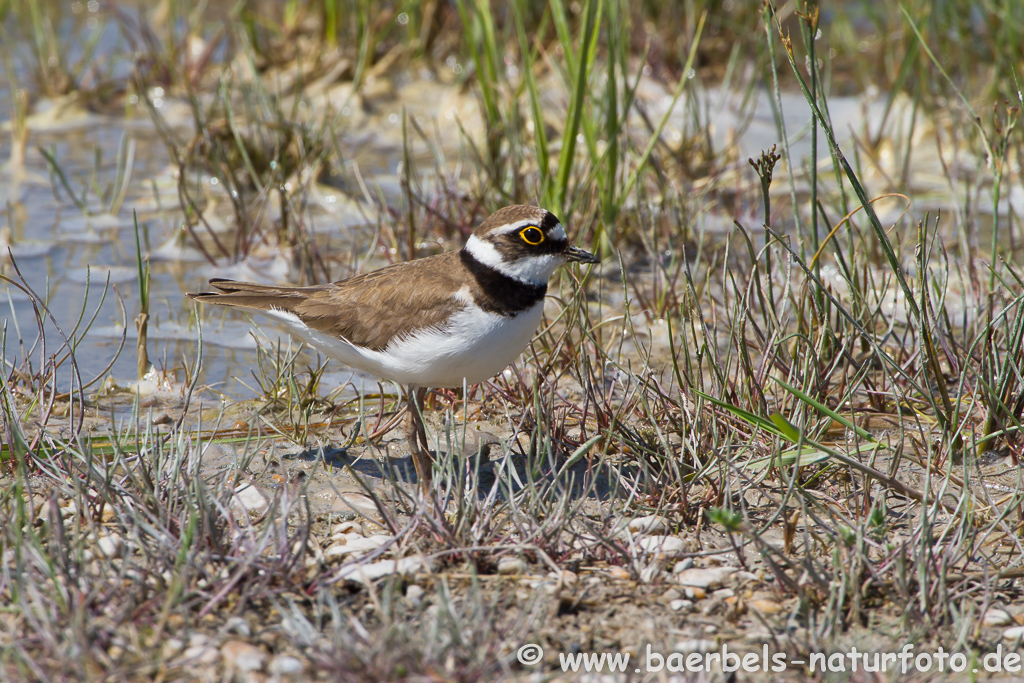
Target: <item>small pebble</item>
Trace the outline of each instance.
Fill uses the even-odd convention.
[[[44,513],[48,503],[48,499],[41,495],[36,494],[31,497],[33,513],[38,517]]]
[[[232,500],[232,507],[237,512],[250,517],[258,516],[268,509],[269,505],[269,501],[256,487],[249,484],[243,484],[235,489],[235,494]]]
[[[783,611],[783,606],[778,602],[772,599],[766,598],[753,598],[747,603],[750,608],[765,615],[773,615]]]
[[[700,587],[706,589],[716,589],[721,587],[725,579],[735,572],[735,568],[729,567],[720,567],[716,568],[693,568],[677,573],[677,579],[680,584],[686,586]]]
[[[662,568],[660,564],[656,562],[643,568],[640,573],[640,583],[647,584],[653,583],[661,577],[662,573]]]
[[[706,592],[703,588],[690,586],[684,586],[683,589],[685,597],[691,600],[700,600],[706,598]]]
[[[674,564],[673,573],[678,574],[691,568],[694,566],[693,558],[686,558]]]
[[[354,533],[361,536],[365,535],[363,527],[361,523],[350,520],[339,523],[333,526],[331,530],[331,537]]]
[[[999,627],[1008,626],[1014,623],[1013,619],[1006,611],[996,608],[989,608],[985,613],[982,619],[982,625],[988,627]]]
[[[686,599],[676,599],[669,602],[670,608],[674,611],[688,613],[693,611],[694,607],[694,602]]]
[[[638,547],[646,554],[657,555],[668,557],[677,557],[690,551],[690,544],[675,536],[654,535],[641,538],[637,543]]]
[[[425,591],[421,586],[414,584],[410,584],[406,589],[405,597],[412,606],[418,607],[422,602],[425,592]]]
[[[630,521],[627,526],[628,530],[637,534],[663,534],[668,531],[669,525],[665,518],[657,515],[650,515],[636,518]]]
[[[364,554],[379,548],[392,540],[392,536],[381,534],[365,537],[351,534],[344,538],[344,542],[338,541],[324,551],[324,559],[328,562],[335,561],[347,555],[354,554]]]
[[[276,676],[283,676],[301,674],[305,669],[305,664],[299,659],[295,657],[284,655],[278,655],[271,660],[268,666],[269,673]]]
[[[172,637],[165,639],[161,647],[161,651],[163,659],[169,659],[175,655],[183,649],[184,643],[178,638]]]
[[[525,573],[527,566],[524,560],[518,557],[504,557],[499,560],[497,567],[497,573],[501,575],[513,575]]]
[[[113,534],[100,537],[97,542],[97,546],[100,552],[104,557],[111,558],[120,557],[124,548],[124,541],[119,535]]]
[[[609,576],[618,580],[629,580],[633,578],[629,571],[620,566],[613,566],[608,569]]]
[[[1006,629],[1003,633],[1003,639],[1013,641],[1024,640],[1024,626],[1017,626]]]
[[[549,572],[548,577],[556,581],[561,587],[572,588],[578,583],[579,578],[577,574],[569,570],[563,570],[558,572]]]
[[[216,648],[208,645],[200,645],[187,648],[182,654],[182,659],[186,661],[191,665],[199,664],[200,665],[210,665],[215,664],[221,655]]]
[[[429,571],[431,566],[429,561],[421,556],[411,556],[396,560],[383,560],[365,565],[352,566],[342,569],[337,577],[352,582],[366,584],[383,577],[394,575],[410,575],[423,571]]]
[[[261,670],[267,655],[262,649],[244,641],[238,640],[229,640],[222,646],[220,651],[225,667],[230,670],[247,672]]]

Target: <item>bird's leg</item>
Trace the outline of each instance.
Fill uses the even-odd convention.
[[[420,487],[424,491],[428,491],[432,478],[432,459],[430,454],[424,425],[422,419],[422,411],[427,389],[422,387],[408,386],[407,391],[407,415],[405,429],[406,439],[417,475]]]
[[[429,389],[423,388],[418,390],[416,401],[419,411],[419,418],[417,421],[417,432],[420,444],[427,463],[428,481],[431,477],[430,474],[432,470],[433,458],[429,450],[430,446],[422,417],[425,404],[425,399]]]

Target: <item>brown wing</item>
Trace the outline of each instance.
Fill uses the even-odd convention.
[[[312,329],[345,339],[354,344],[376,350],[383,350],[391,340],[419,329],[442,326],[449,315],[465,307],[465,302],[453,295],[464,284],[467,273],[456,252],[447,253],[394,265],[335,283],[308,287],[283,287],[218,279],[211,279],[209,284],[220,291],[189,294],[192,298],[203,302],[262,311],[276,309],[291,312]]]

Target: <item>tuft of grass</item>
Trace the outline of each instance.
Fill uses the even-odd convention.
[[[140,231],[137,214],[134,217],[136,256],[136,261],[138,272],[138,281],[140,312],[135,321],[138,336],[137,343],[137,379],[142,379],[149,370],[148,339],[149,306],[150,302],[149,292],[150,278],[150,265],[148,259],[143,260],[141,244]]]

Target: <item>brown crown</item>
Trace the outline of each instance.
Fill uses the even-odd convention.
[[[481,223],[473,232],[478,236],[484,236],[492,230],[513,223],[525,220],[531,220],[546,233],[560,223],[559,219],[552,213],[540,207],[521,205],[512,205],[497,210]]]

